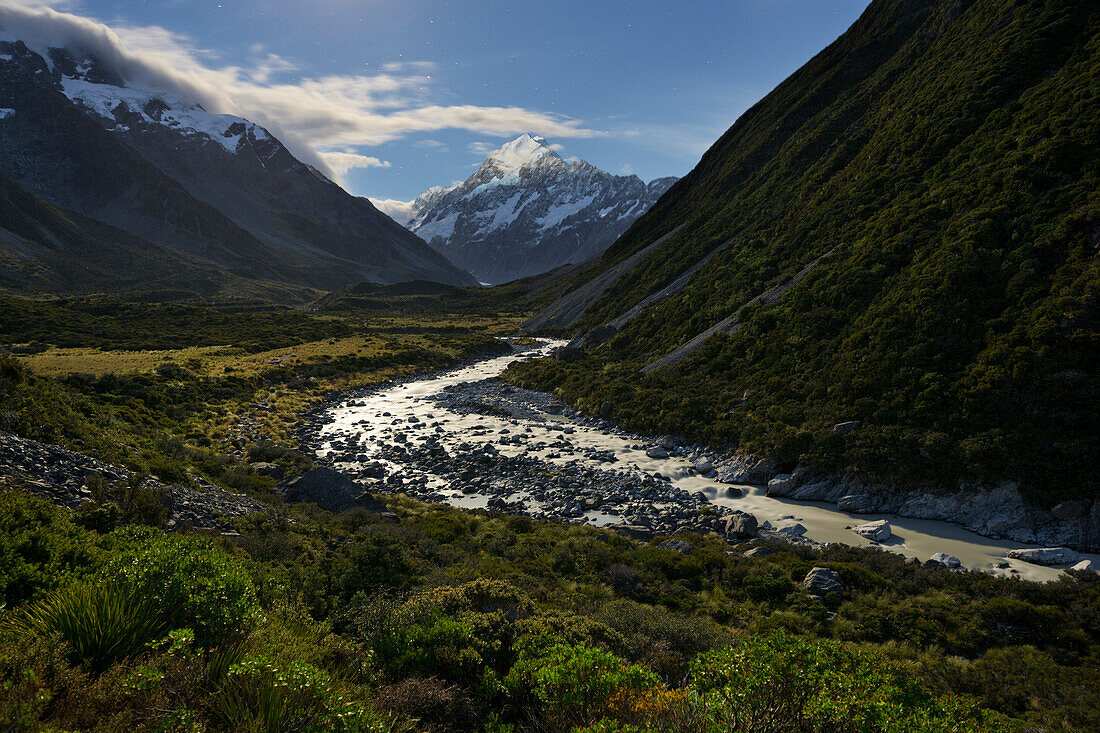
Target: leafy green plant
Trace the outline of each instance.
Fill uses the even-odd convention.
[[[250,626],[256,606],[256,594],[251,578],[240,563],[209,543],[198,538],[163,534],[137,529],[120,531],[123,536],[143,538],[130,550],[119,555],[108,564],[104,575],[168,612],[172,627],[186,627],[192,629],[199,645],[212,645],[246,633]]]
[[[560,726],[580,726],[599,720],[609,711],[616,696],[637,694],[647,690],[663,687],[657,675],[647,668],[628,664],[611,653],[581,645],[555,645],[539,656],[519,659],[504,682],[521,700],[526,690],[532,695],[530,713]]]
[[[47,637],[57,636],[69,645],[75,660],[86,663],[95,671],[102,671],[118,660],[136,656],[146,649],[149,643],[161,637],[169,629],[166,616],[161,608],[149,598],[116,583],[83,582],[53,591],[20,611],[9,621],[17,631]]]

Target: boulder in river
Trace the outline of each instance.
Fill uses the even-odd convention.
[[[660,460],[668,458],[667,450],[663,447],[658,445],[649,448],[646,452],[647,457]]]
[[[696,473],[704,476],[709,474],[714,470],[713,465],[709,459],[703,457],[695,460],[692,466]]]
[[[790,474],[781,474],[768,481],[767,490],[767,496],[772,497],[786,497],[795,487],[795,478]]]
[[[730,539],[741,540],[750,538],[756,536],[758,531],[758,522],[754,515],[742,512],[737,512],[732,515],[726,520],[725,529],[725,536]]]
[[[852,527],[852,531],[866,538],[876,542],[883,542],[889,539],[892,535],[892,530],[888,520],[879,520]]]
[[[956,557],[941,552],[933,555],[929,558],[929,562],[935,563],[952,569],[961,567],[962,565],[961,561]]]
[[[839,596],[843,593],[844,587],[841,577],[837,572],[831,569],[820,567],[813,567],[805,577],[802,584],[811,594],[823,597],[834,596]]]
[[[1030,563],[1048,566],[1067,565],[1081,561],[1081,556],[1076,552],[1066,547],[1055,547],[1051,548],[1032,548],[1012,550],[1007,553],[1008,557]]]

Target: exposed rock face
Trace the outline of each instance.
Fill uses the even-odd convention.
[[[1007,483],[991,488],[967,488],[954,492],[915,492],[910,488],[876,484],[849,474],[823,475],[800,467],[789,474],[777,474],[775,464],[763,459],[738,455],[726,460],[719,460],[717,480],[733,483],[767,484],[768,496],[798,500],[836,503],[837,509],[850,513],[896,514],[905,517],[950,521],[984,536],[1052,547],[1062,546],[1088,552],[1100,550],[1100,503],[1086,500],[1065,501],[1048,510],[1027,504],[1014,484]]]
[[[852,531],[868,539],[878,542],[883,542],[889,539],[892,535],[892,530],[888,520],[879,520],[853,527]]]
[[[675,182],[675,178],[659,178],[647,184],[634,175],[614,176],[583,161],[565,162],[544,139],[525,134],[492,152],[474,174],[458,186],[430,188],[415,200],[407,226],[453,262],[473,273],[482,282],[496,284],[547,271],[568,263],[580,263],[602,252]]]
[[[279,484],[276,488],[286,501],[296,503],[313,503],[329,512],[338,513],[357,507],[379,514],[388,512],[385,506],[346,475],[327,467],[321,467]]]
[[[844,586],[840,574],[831,569],[820,567],[814,567],[805,577],[802,584],[811,594],[823,597],[838,597],[844,592]]]
[[[1064,547],[1048,547],[1044,548],[1033,548],[1013,550],[1007,553],[1008,557],[1035,564],[1051,566],[1066,565],[1079,562],[1081,559],[1079,553]]]

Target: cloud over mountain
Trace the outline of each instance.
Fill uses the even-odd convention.
[[[503,136],[531,130],[561,138],[584,138],[605,134],[574,119],[515,106],[483,106],[464,104],[438,104],[437,98],[443,96],[431,76],[432,64],[420,61],[387,63],[376,74],[311,76],[292,61],[258,47],[252,50],[256,59],[246,67],[220,63],[216,53],[201,48],[190,38],[159,26],[106,25],[94,19],[41,6],[43,3],[0,0],[0,26],[6,34],[42,48],[49,46],[73,47],[97,56],[127,80],[171,91],[199,103],[210,112],[242,115],[263,125],[283,140],[296,156],[337,179],[352,168],[385,166],[385,162],[361,149],[401,139],[415,133],[459,128],[479,134]]]

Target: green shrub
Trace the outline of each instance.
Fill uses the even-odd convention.
[[[101,671],[118,660],[136,656],[168,630],[166,614],[152,599],[116,583],[84,582],[52,592],[19,612],[11,621],[17,631],[44,637],[58,636],[68,644],[76,661],[86,663],[95,671]]]
[[[103,553],[94,536],[90,536],[73,523],[65,510],[53,506],[44,500],[17,492],[0,492],[0,600],[9,607],[14,607],[27,600],[40,590],[55,588],[69,576],[86,572],[100,561]]]
[[[921,687],[907,670],[867,652],[861,652],[832,641],[807,639],[775,633],[744,638],[740,645],[701,655],[692,666],[691,689],[700,695],[715,724],[725,729],[801,733],[805,731],[860,730],[872,731],[951,730],[989,730],[992,723],[976,705],[953,698],[939,698]]]
[[[104,576],[110,578],[157,606],[168,610],[172,627],[192,628],[199,644],[211,646],[223,640],[246,633],[250,626],[257,606],[255,589],[251,579],[242,564],[208,542],[197,538],[133,530],[120,532],[124,536],[146,537],[132,549],[115,558],[106,568]]]
[[[505,682],[517,699],[523,699],[529,691],[532,715],[549,722],[551,727],[582,726],[599,720],[610,712],[617,696],[630,696],[662,686],[656,674],[647,668],[630,665],[611,653],[581,645],[555,645],[539,656],[523,658],[516,663]]]

